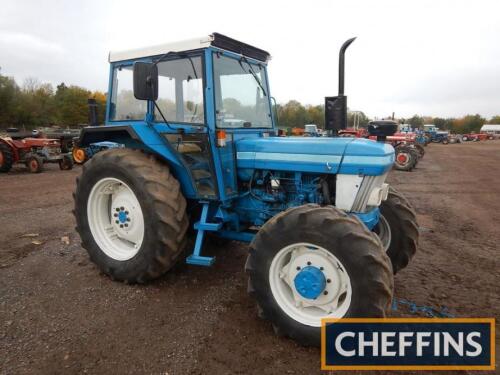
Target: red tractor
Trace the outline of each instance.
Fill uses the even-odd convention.
[[[464,134],[461,137],[462,142],[471,141],[477,142],[478,141],[484,141],[489,139],[490,140],[494,138],[491,135],[483,133],[476,133],[472,132],[474,133]]]
[[[423,146],[416,142],[416,133],[395,133],[394,135],[386,137],[384,141],[391,144],[395,149],[396,154],[394,168],[399,170],[410,171],[415,167],[418,162],[424,155],[425,151]],[[377,141],[377,137],[373,136],[369,136],[367,130],[363,128],[356,129],[352,128],[348,128],[339,131],[339,136],[342,137],[368,138]],[[383,120],[379,121],[372,121],[371,124],[382,124],[392,122],[388,120]]]
[[[366,129],[364,128],[357,128],[359,129],[351,128],[345,128],[347,129],[339,130],[338,134],[341,138],[342,137],[365,138],[368,137],[368,133]]]
[[[40,173],[43,169],[44,163],[58,163],[61,170],[70,170],[73,166],[73,161],[70,154],[65,154],[61,153],[61,145],[60,141],[56,139],[36,138],[13,139],[10,137],[0,137],[0,172],[7,173],[15,163],[22,163],[26,165],[30,172],[35,173]]]

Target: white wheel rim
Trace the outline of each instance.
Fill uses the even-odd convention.
[[[145,228],[144,223],[144,219],[141,207],[137,198],[129,186],[119,179],[113,178],[103,178],[96,183],[92,189],[89,196],[87,206],[87,215],[90,229],[94,239],[101,250],[108,256],[113,259],[120,261],[125,261],[132,258],[138,253],[143,241]]]
[[[321,247],[308,243],[295,243],[280,250],[273,259],[269,272],[269,278],[271,290],[276,301],[282,310],[294,320],[308,326],[321,327],[321,318],[341,318],[346,314],[350,307],[352,296],[352,288],[349,276],[344,266],[332,253]],[[297,275],[307,266],[313,266],[322,272],[327,282],[323,292],[315,299],[303,297],[296,288],[294,281]]]
[[[390,227],[387,221],[383,215],[380,215],[378,224],[377,224],[375,232],[378,236],[382,243],[385,252],[387,252],[389,248],[392,239],[392,235]]]

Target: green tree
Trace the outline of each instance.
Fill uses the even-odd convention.
[[[12,125],[15,121],[15,114],[14,109],[18,95],[20,90],[13,78],[0,75],[0,126],[5,127]]]
[[[278,106],[278,112],[280,127],[299,127],[303,128],[306,123],[308,119],[307,112],[305,108],[302,104],[295,100],[292,100],[282,106]]]
[[[348,111],[348,127],[352,127],[356,124],[360,127],[365,127],[368,125],[369,119],[362,111],[358,111],[352,112]]]
[[[413,129],[414,128],[420,128],[424,125],[424,121],[423,117],[416,115],[414,115],[414,116],[409,119],[408,119],[407,123],[411,125]]]
[[[500,115],[495,115],[497,116],[493,116],[488,122],[490,124],[500,124]]]
[[[57,90],[55,96],[55,104],[57,108],[57,117],[59,124],[67,126],[75,126],[81,124],[88,124],[88,108],[87,101],[91,94],[89,90],[76,86],[67,86],[63,83],[57,86]]]
[[[324,128],[324,106],[322,105],[318,105],[316,106],[310,106],[306,107],[307,117],[307,123],[314,124],[315,124],[320,128]]]
[[[482,117],[478,114],[474,115],[468,115],[464,117],[463,129],[465,133],[475,132],[479,132],[481,127],[483,126],[486,121],[486,119]]]

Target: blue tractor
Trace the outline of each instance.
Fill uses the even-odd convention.
[[[190,265],[211,266],[216,258],[207,255],[204,245],[207,236],[249,243],[249,253],[245,268],[248,275],[248,292],[256,300],[260,316],[271,321],[277,333],[288,336],[304,345],[319,345],[321,318],[364,317],[385,317],[390,307],[393,291],[393,274],[407,265],[417,248],[418,228],[414,212],[405,198],[384,182],[394,162],[393,146],[371,140],[336,137],[337,131],[346,126],[347,103],[343,91],[344,52],[353,39],[346,42],[340,52],[339,96],[325,98],[325,118],[330,137],[278,137],[276,120],[273,113],[267,70],[270,55],[265,51],[214,32],[207,37],[171,44],[110,54],[109,92],[105,125],[83,128],[78,144],[81,148],[103,140],[126,146],[96,153],[83,167],[74,193],[77,230],[92,262],[113,279],[133,283],[143,283],[157,278],[183,259]],[[371,133],[382,139],[396,130],[375,126]]]

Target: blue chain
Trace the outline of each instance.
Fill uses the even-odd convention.
[[[394,298],[392,304],[392,311],[398,311],[398,305],[408,306],[411,314],[423,313],[427,316],[433,318],[452,318],[455,316],[450,313],[446,307],[443,307],[439,310],[432,307],[426,306],[418,306],[416,303],[403,299]]]

